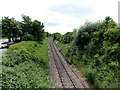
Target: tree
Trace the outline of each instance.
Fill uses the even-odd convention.
[[[73,32],[67,32],[67,33],[63,35],[63,37],[62,42],[66,44],[71,42],[72,40],[73,42],[74,36]]]
[[[20,25],[19,21],[16,21],[13,17],[11,20],[11,28],[12,26],[11,31],[12,32],[11,35],[12,41],[17,41],[18,37],[19,38],[20,33],[19,29],[20,31],[19,23]]]
[[[61,41],[62,39],[62,35],[59,33],[57,32],[52,34],[53,40]]]
[[[34,36],[34,39],[39,40],[43,40],[44,38],[44,28],[43,30],[44,26],[43,23],[39,22],[38,20],[34,20],[32,23],[32,29],[30,33],[30,34]]]
[[[23,19],[22,23],[21,27],[22,25],[23,37],[22,39],[25,40],[25,37],[24,39],[25,35],[26,35],[30,33],[31,33],[32,26],[32,22],[30,17],[28,16],[22,15],[22,19]]]
[[[12,21],[9,17],[5,17],[3,18],[2,19],[2,32],[9,40],[10,41],[11,41],[12,35],[12,28],[11,23],[12,25],[11,21]]]
[[[2,34],[2,24],[0,20],[0,37],[5,35]]]
[[[49,32],[45,32],[45,36],[48,37],[52,36],[51,35]]]
[[[21,33],[20,29],[21,27],[20,26],[20,22],[15,20],[14,18],[13,18],[6,17],[2,18],[2,31],[3,35],[5,35],[9,40],[9,41],[13,40],[11,41],[16,41],[19,37]]]
[[[23,20],[22,23],[23,36],[23,40],[27,40],[26,37],[29,37],[29,41],[31,37],[31,40],[37,40],[42,41],[43,40],[45,35],[44,34],[44,28],[43,30],[44,26],[43,23],[39,22],[41,21],[35,20],[33,22],[29,16],[22,15]]]
[[[34,40],[41,41],[43,40],[45,35],[44,31],[43,27],[44,28],[43,22],[42,24],[40,21],[36,20],[32,21],[30,17],[28,16],[22,15],[23,21],[21,22],[17,21],[13,18],[5,17],[2,18],[2,23],[3,35],[5,35],[9,40],[9,41],[13,40],[11,41],[17,41],[19,39],[20,41],[27,40]]]
[[[103,22],[104,29],[113,28],[116,26],[117,26],[117,25],[113,19],[111,17],[107,16],[106,16],[105,20]]]

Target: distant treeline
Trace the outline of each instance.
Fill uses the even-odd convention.
[[[117,24],[112,18],[108,17],[106,17],[105,20],[92,23],[93,22],[87,22],[82,26],[78,29],[76,29],[72,32],[67,32],[67,33],[63,35],[59,33],[56,33],[52,34],[54,40],[57,41],[58,44],[57,45],[63,50],[66,55],[71,61],[74,64],[83,71],[88,80],[92,83],[91,84],[98,88],[120,88],[120,82],[119,78],[120,74],[120,28]]]
[[[34,41],[42,41],[44,39],[46,32],[45,34],[44,28],[44,24],[37,20],[32,21],[30,17],[25,15],[22,15],[22,17],[23,21],[19,22],[21,21],[17,21],[13,18],[5,17],[3,17],[1,22],[2,22],[0,25],[2,24],[2,28],[0,28],[2,32],[1,31],[1,36],[4,36],[8,38],[10,42],[11,40],[13,41],[19,41],[17,40],[21,41],[25,41],[29,40]]]

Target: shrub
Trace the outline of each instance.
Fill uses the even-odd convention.
[[[52,84],[52,83],[48,74],[48,61],[47,40],[46,40],[42,42],[30,41],[25,41],[15,44],[11,46],[10,47],[3,58],[3,64],[2,81],[2,87],[5,88],[48,88],[55,87]]]
[[[72,59],[73,63],[85,73],[85,75],[89,81],[90,82],[96,87],[99,88],[119,88],[120,84],[119,80],[119,76],[120,70],[119,72],[120,66],[119,68],[120,58],[120,27],[116,25],[116,23],[110,17],[106,17],[105,21],[92,23],[90,22],[86,23],[81,27],[78,30],[77,36],[76,36],[74,41],[68,44],[62,43],[62,45],[59,45],[67,56],[71,59]],[[68,48],[65,47],[67,46]]]

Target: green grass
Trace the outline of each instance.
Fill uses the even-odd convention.
[[[47,49],[48,47],[47,43],[47,39],[42,42],[30,41],[25,41],[15,44],[9,48],[10,49],[6,52],[6,56],[4,57],[3,58],[3,64],[2,81],[3,82],[2,84],[3,88],[54,88],[54,85],[53,85],[48,72],[48,53]]]
[[[69,46],[70,48],[70,44],[64,44],[57,41],[56,40],[56,44],[58,45],[58,48],[59,46],[61,50],[65,53],[69,52],[68,51]]]

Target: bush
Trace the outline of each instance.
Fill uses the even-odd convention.
[[[65,44],[72,42],[74,38],[73,36],[73,32],[66,32],[68,33],[64,34],[61,42]]]
[[[70,58],[68,59],[72,59],[73,63],[85,73],[85,75],[89,81],[90,82],[96,87],[99,88],[118,88],[120,87],[119,76],[120,70],[119,72],[120,66],[119,67],[120,60],[119,62],[120,58],[120,27],[116,25],[116,24],[110,17],[106,17],[106,19],[105,20],[101,22],[97,22],[93,23],[89,22],[84,25],[78,29],[78,31],[77,36],[76,36],[74,41],[68,44],[61,43],[63,44],[61,45],[59,45],[62,49],[65,54]],[[69,48],[66,48],[67,47]]]
[[[53,87],[52,82],[50,80],[48,73],[48,61],[47,40],[46,40],[42,42],[30,41],[25,41],[15,44],[11,46],[10,47],[3,58],[3,64],[2,81],[2,87],[5,88],[49,88]]]
[[[22,63],[17,66],[13,67],[14,68],[3,66],[2,81],[3,81],[2,85],[3,83],[3,88],[48,88],[52,87],[52,86],[48,77],[48,74],[45,69],[44,69],[38,64],[32,61],[26,61]]]
[[[88,44],[89,44],[89,43],[93,36],[93,32],[98,31],[100,31],[102,26],[102,24],[98,22],[94,23],[85,23],[85,25],[79,28],[78,33],[76,37],[75,42],[76,46],[80,49],[86,49]]]

